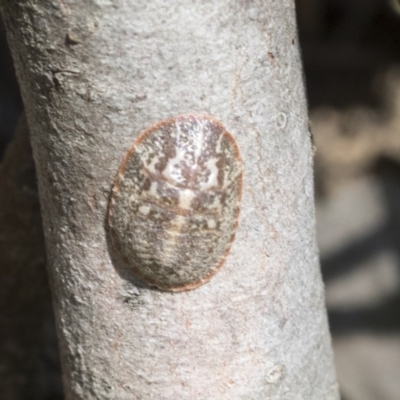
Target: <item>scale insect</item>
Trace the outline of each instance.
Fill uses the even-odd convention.
[[[119,169],[111,194],[108,219],[112,243],[117,252],[135,277],[149,286],[168,291],[180,291],[193,289],[210,280],[222,266],[233,242],[238,224],[242,187],[242,162],[237,144],[234,138],[217,119],[207,116],[186,115],[164,120],[144,131],[140,135],[126,155]]]

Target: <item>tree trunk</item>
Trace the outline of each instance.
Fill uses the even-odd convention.
[[[2,0],[4,19],[27,112],[37,170],[47,253],[63,366],[67,399],[338,399],[315,237],[312,166],[312,156],[293,5],[289,0],[244,1],[224,0],[136,1]],[[117,256],[108,225],[108,210],[112,186],[127,151],[144,130],[164,119],[184,115],[209,115],[219,120],[237,142],[243,163],[243,184],[240,216],[236,236],[222,268],[210,281],[195,289],[176,292],[157,290],[137,282],[124,262]]]

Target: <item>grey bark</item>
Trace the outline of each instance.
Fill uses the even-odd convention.
[[[3,14],[28,116],[38,176],[48,261],[64,371],[67,399],[338,399],[315,237],[312,160],[293,2],[288,0],[249,1],[227,0],[131,1],[3,0]],[[109,243],[106,216],[111,187],[124,154],[142,131],[163,118],[190,113],[209,114],[222,121],[237,140],[244,162],[244,183],[241,215],[237,235],[223,269],[208,283],[194,290],[177,293],[160,292],[136,285],[121,269]]]

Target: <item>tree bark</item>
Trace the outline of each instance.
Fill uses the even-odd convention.
[[[67,399],[338,399],[315,237],[312,166],[312,156],[293,2],[288,0],[243,1],[233,0],[127,1],[3,0],[3,14],[30,126],[38,179],[48,259],[64,374]],[[244,171],[241,212],[237,234],[223,268],[207,283],[194,290],[175,293],[154,290],[135,283],[114,256],[107,223],[107,212],[111,189],[124,155],[141,132],[159,121],[182,114],[207,114],[219,119],[237,141],[243,159]]]

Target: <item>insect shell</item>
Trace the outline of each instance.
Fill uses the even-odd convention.
[[[242,163],[238,147],[234,138],[218,120],[207,116],[188,115],[175,117],[161,122],[143,132],[124,158],[113,187],[109,210],[109,223],[113,245],[135,277],[149,286],[168,291],[182,291],[196,288],[211,279],[222,266],[233,242],[238,222],[242,185]]]

